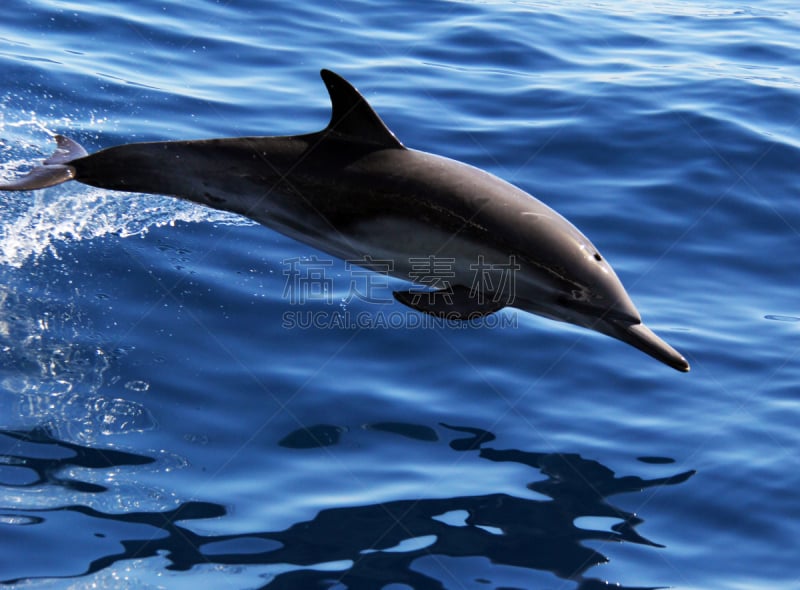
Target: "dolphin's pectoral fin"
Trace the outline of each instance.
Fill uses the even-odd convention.
[[[36,166],[27,174],[15,180],[7,181],[0,181],[0,190],[9,191],[21,191],[39,189],[57,185],[75,178],[75,167],[68,165],[71,161],[88,155],[84,148],[74,141],[62,135],[56,135],[57,148],[53,154],[40,165]]]
[[[470,288],[462,286],[451,286],[453,287],[431,291],[423,291],[417,290],[393,292],[395,299],[401,303],[415,310],[448,320],[465,320],[476,319],[493,313],[503,308],[504,304],[493,300],[492,295],[479,292],[473,292]]]

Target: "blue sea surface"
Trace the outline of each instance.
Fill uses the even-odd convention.
[[[345,263],[242,218],[167,197],[118,193],[71,182],[40,191],[2,193],[0,213],[0,582],[18,588],[325,588],[330,590],[643,588],[710,589],[800,589],[800,15],[795,2],[633,1],[211,1],[10,0],[0,6],[0,178],[14,177],[53,152],[52,133],[69,135],[91,151],[133,141],[308,133],[326,126],[331,106],[318,70],[329,67],[355,84],[405,145],[463,161],[494,173],[540,198],[578,226],[611,262],[648,325],[688,357],[693,371],[684,375],[607,336],[508,309],[479,325],[416,323],[421,316],[390,300],[400,281],[369,279]],[[293,267],[317,273],[298,299]]]

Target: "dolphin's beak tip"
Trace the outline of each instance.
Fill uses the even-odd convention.
[[[686,358],[664,341],[659,339],[661,346],[657,353],[649,353],[657,359],[678,371],[684,373],[690,372],[691,368]]]
[[[690,365],[686,359],[681,356],[680,361],[673,365],[675,369],[681,372],[688,373],[691,369]]]
[[[630,344],[646,353],[665,364],[678,371],[685,373],[690,372],[690,366],[687,360],[673,348],[659,337],[643,324],[631,324],[624,328],[618,338]]]

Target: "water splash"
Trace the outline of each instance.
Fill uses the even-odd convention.
[[[45,427],[62,440],[90,442],[104,436],[144,431],[154,428],[155,422],[148,410],[138,402],[100,393],[107,384],[105,375],[123,351],[106,351],[103,346],[80,337],[77,330],[86,328],[81,312],[68,303],[56,303],[19,293],[4,285],[0,290],[0,422],[2,429],[18,429]]]
[[[151,229],[180,222],[208,222],[245,225],[251,222],[239,216],[202,207],[173,198],[109,191],[74,183],[69,183],[39,191],[4,193],[0,210],[0,264],[18,268],[46,254],[58,257],[59,245],[66,242],[99,238],[110,234],[125,237],[141,235]],[[33,111],[25,119],[9,123],[0,118],[0,177],[15,177],[25,173],[35,163],[47,157],[54,148],[51,127],[70,128],[70,118],[44,124]]]
[[[19,268],[28,262],[48,253],[58,258],[59,244],[102,237],[110,234],[127,237],[145,234],[151,229],[181,222],[198,222],[205,221],[234,224],[249,223],[231,214],[217,212],[171,198],[116,193],[99,189],[69,186],[36,191],[32,194],[14,193],[16,199],[7,205],[0,215],[0,263]]]
[[[144,393],[144,381],[135,380],[132,387],[126,387],[114,372],[127,351],[107,345],[94,336],[89,318],[68,299],[59,299],[33,285],[39,280],[35,275],[31,281],[1,280],[0,289],[0,458],[4,478],[0,485],[0,505],[17,509],[54,509],[71,505],[86,505],[116,513],[150,509],[162,510],[174,507],[179,500],[173,492],[141,482],[139,478],[145,471],[162,473],[187,466],[184,459],[166,451],[151,451],[145,460],[132,463],[103,463],[104,458],[116,456],[113,449],[119,436],[155,429],[155,419],[144,404],[125,397],[132,391]],[[30,480],[38,458],[42,458],[49,467]],[[27,448],[31,445],[39,449],[81,450],[78,454],[53,450],[40,455]],[[0,279],[7,279],[15,272],[0,268]]]

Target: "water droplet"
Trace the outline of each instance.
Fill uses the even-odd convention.
[[[146,392],[149,388],[149,383],[145,381],[139,380],[133,380],[126,383],[124,387],[129,390],[139,392]]]

